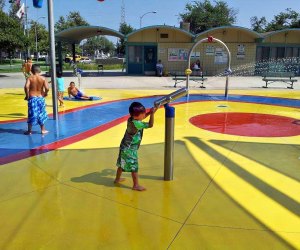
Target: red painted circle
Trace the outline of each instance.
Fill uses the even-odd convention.
[[[218,133],[234,135],[254,137],[283,137],[300,135],[300,121],[292,118],[274,115],[265,114],[249,113],[237,113],[234,112],[230,113],[213,113],[200,115],[190,118],[190,122],[194,125],[200,128]]]

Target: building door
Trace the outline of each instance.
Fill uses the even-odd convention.
[[[157,54],[157,46],[144,46],[144,73],[147,74],[155,74],[156,72]]]
[[[143,46],[139,46],[133,45],[135,46],[128,46],[128,74],[139,74],[139,75],[143,74]]]

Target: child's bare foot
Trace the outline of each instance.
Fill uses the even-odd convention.
[[[26,135],[31,135],[33,133],[31,131],[27,131],[23,133]]]
[[[42,129],[41,134],[46,134],[50,131],[44,130],[43,130]]]
[[[116,184],[122,182],[126,180],[125,178],[118,178],[120,179],[115,179],[114,182]]]
[[[131,189],[138,191],[144,191],[147,189],[145,187],[141,186],[133,186],[133,188]]]

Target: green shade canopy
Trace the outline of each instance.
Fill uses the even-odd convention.
[[[114,36],[120,38],[124,38],[123,34],[119,32],[105,27],[97,26],[77,26],[79,27],[74,27],[64,30],[60,32],[55,35],[56,39],[56,41],[64,41],[66,42],[78,44],[79,43],[84,39],[100,35],[103,36],[105,35],[110,36]]]

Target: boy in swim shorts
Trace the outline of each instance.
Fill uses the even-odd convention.
[[[25,98],[28,102],[28,121],[27,119],[28,126],[28,130],[23,134],[30,135],[32,132],[32,125],[40,125],[41,129],[41,134],[45,134],[49,132],[45,129],[45,123],[48,117],[46,110],[45,97],[47,96],[49,89],[48,83],[44,77],[40,76],[40,68],[38,65],[34,64],[31,69],[32,75],[26,79],[26,83],[24,87],[25,94]]]
[[[22,66],[22,71],[26,80],[27,80],[27,78],[31,76],[32,61],[31,58],[28,57],[27,59]]]
[[[74,82],[70,82],[70,84],[68,88],[68,91],[69,99],[72,95],[75,99],[92,100],[92,97],[90,97],[86,95],[85,95],[76,87]]]
[[[120,145],[119,155],[117,161],[117,167],[118,167],[114,183],[119,183],[125,180],[125,179],[121,177],[122,172],[131,172],[132,177],[133,181],[133,190],[143,191],[147,189],[139,185],[138,178],[138,159],[137,150],[139,149],[140,145],[143,135],[143,129],[145,129],[153,127],[154,121],[154,114],[157,109],[155,108],[151,108],[150,112],[146,113],[146,109],[141,103],[137,102],[133,102],[129,108],[130,117],[127,121],[127,128],[123,138]],[[141,121],[144,119],[150,115],[149,123]]]

